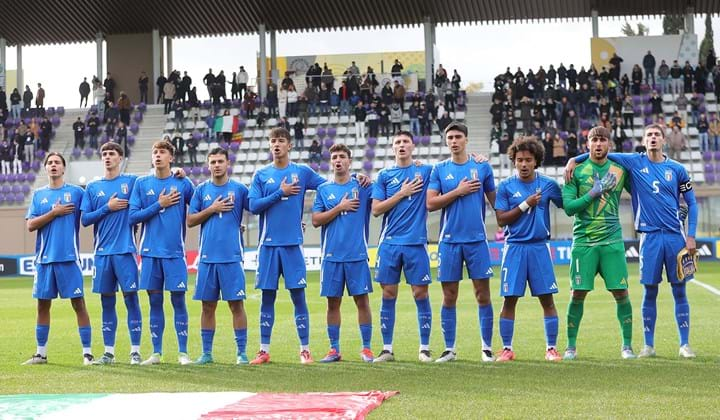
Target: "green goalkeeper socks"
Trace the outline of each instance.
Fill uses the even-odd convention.
[[[623,340],[623,346],[631,346],[632,338],[632,306],[628,295],[624,297],[616,300],[617,308],[617,318],[620,324],[621,332]]]
[[[567,313],[567,328],[568,348],[576,348],[576,341],[580,324],[583,314],[584,304],[584,300],[578,300],[571,298]]]

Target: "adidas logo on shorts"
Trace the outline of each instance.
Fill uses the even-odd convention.
[[[175,287],[180,288],[185,288],[186,286],[184,282],[181,282]]]
[[[82,292],[83,291],[79,288],[76,288],[73,293],[76,294],[81,294]]]
[[[241,296],[245,296],[245,295],[244,291],[241,290],[237,292],[236,296],[240,297]]]
[[[303,278],[297,283],[301,285],[305,285],[307,284],[305,279]]]

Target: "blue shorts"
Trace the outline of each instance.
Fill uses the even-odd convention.
[[[133,292],[137,292],[138,288],[138,272],[136,258],[134,254],[128,253],[127,254],[111,255],[96,255],[94,259],[93,276],[93,293],[110,294],[117,292],[119,286],[123,293]]]
[[[369,267],[367,261],[338,262],[324,261],[322,263],[320,279],[321,283],[321,296],[328,297],[342,297],[346,287],[349,295],[352,296],[367,294],[373,291]]]
[[[187,266],[184,258],[166,258],[142,257],[142,264],[140,280],[140,289],[144,290],[169,291],[187,291]]]
[[[383,244],[378,247],[375,268],[375,281],[384,284],[398,284],[400,281],[401,270],[404,271],[406,283],[412,285],[429,285],[431,282],[430,265],[426,245],[403,245]]]
[[[532,296],[537,296],[557,293],[558,289],[548,243],[524,244],[509,243],[504,246],[501,270],[501,282],[500,295],[504,297],[509,296],[520,297],[525,295],[526,285],[529,284]]]
[[[487,279],[493,276],[493,271],[490,262],[490,258],[489,249],[486,241],[480,241],[469,243],[450,243],[440,242],[438,249],[438,281],[443,282],[452,282],[461,281],[463,277],[462,273],[463,263],[465,264],[469,278],[474,280]]]
[[[263,290],[277,290],[279,287],[279,277],[282,275],[284,279],[286,289],[291,289],[304,288],[307,286],[306,277],[306,267],[304,254],[301,245],[295,245],[291,246],[260,246],[258,250],[258,264],[256,272],[255,288]]]
[[[680,250],[686,246],[686,241],[682,234],[665,231],[640,233],[640,257],[639,261],[640,275],[640,283],[646,285],[656,285],[662,282],[662,271],[664,266],[668,282],[673,283],[681,283],[677,277],[677,255]],[[685,281],[692,280],[695,276],[688,276]]]
[[[69,262],[62,262],[39,264],[35,265],[35,273],[32,296],[36,299],[55,299],[59,294],[62,299],[72,298],[84,297],[83,286],[83,275],[78,261],[71,261]]]
[[[245,279],[243,267],[241,262],[234,262],[230,263],[199,263],[196,278],[196,285],[193,299],[204,301],[218,301],[222,292],[222,300],[229,301],[244,300],[246,296],[245,293]]]

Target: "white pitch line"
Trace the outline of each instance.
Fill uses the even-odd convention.
[[[704,283],[697,280],[694,280],[688,283],[693,284],[695,284],[699,286],[704,288],[714,294],[718,296],[720,296],[720,290],[714,287]]]

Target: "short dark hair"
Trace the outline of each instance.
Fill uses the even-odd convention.
[[[603,137],[607,139],[611,139],[611,132],[606,127],[600,126],[595,126],[589,131],[588,136],[588,140],[590,140],[595,137]]]
[[[221,154],[225,156],[226,160],[229,160],[229,154],[227,150],[220,147],[215,147],[209,151],[207,155],[207,160],[212,155],[216,155]]]
[[[330,147],[329,151],[331,154],[337,152],[343,152],[347,154],[348,158],[352,158],[352,154],[349,148],[345,144],[339,143],[335,143]]]
[[[449,131],[453,131],[453,130],[462,132],[467,138],[468,133],[468,129],[466,125],[460,122],[456,121],[451,121],[446,127],[443,133],[445,137]]]
[[[152,145],[152,149],[163,149],[168,150],[173,156],[175,152],[175,147],[169,141],[165,140],[161,140],[156,142]]]
[[[43,165],[47,165],[49,158],[53,156],[58,156],[61,160],[63,164],[64,167],[66,167],[66,161],[63,155],[59,152],[49,152],[46,156],[43,162]]]
[[[665,136],[665,128],[661,125],[657,123],[653,123],[646,126],[643,131],[643,136],[644,138],[644,133],[649,129],[657,129],[660,131],[663,138],[664,140]]]
[[[542,143],[534,136],[523,136],[517,138],[508,149],[507,153],[510,160],[514,162],[517,152],[526,151],[534,155],[536,162],[536,168],[541,166],[545,153],[545,149]]]
[[[405,130],[400,130],[393,135],[393,139],[398,137],[401,136],[406,136],[410,138],[411,140],[415,140],[414,139],[412,132]]]
[[[124,151],[122,147],[117,143],[113,142],[108,142],[103,145],[102,145],[100,149],[100,153],[101,153],[106,150],[112,150],[117,152],[120,156],[124,156]]]
[[[286,128],[282,127],[276,127],[271,129],[269,134],[269,138],[284,138],[291,142],[292,138],[289,131]]]

